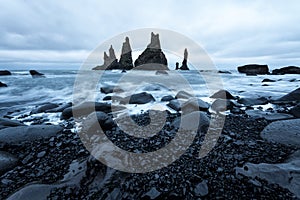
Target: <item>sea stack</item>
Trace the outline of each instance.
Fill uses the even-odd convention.
[[[135,68],[138,67],[138,69],[149,70],[169,70],[167,66],[167,60],[164,53],[162,52],[159,38],[159,34],[154,34],[152,31],[151,36],[151,42],[138,58],[135,60],[134,65],[135,63]]]
[[[98,66],[92,69],[95,70],[105,70],[120,69],[120,67],[117,59],[113,48],[111,44],[109,51],[109,55],[108,56],[106,52],[104,52],[104,58],[103,56],[104,62],[104,64],[100,66]]]
[[[187,65],[188,52],[186,48],[185,47],[184,54],[184,58],[182,64],[183,65],[179,68],[182,70],[189,70],[188,66]]]
[[[129,41],[129,39],[130,38],[126,37],[122,47],[121,56],[119,61],[119,65],[122,70],[131,70],[133,68],[132,51]]]

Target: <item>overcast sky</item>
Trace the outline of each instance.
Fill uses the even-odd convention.
[[[167,29],[178,32],[192,39],[205,49],[217,67],[221,69],[234,68],[238,65],[253,63],[269,64],[271,68],[290,65],[300,65],[300,1],[201,1],[197,0],[191,1],[159,0],[143,1],[139,0],[133,1],[129,0],[123,1],[85,1],[58,0],[40,1],[16,0],[12,1],[0,0],[1,9],[0,16],[0,67],[9,69],[18,68],[26,68],[31,66],[49,68],[53,67],[66,68],[78,68],[92,50],[105,41],[121,33],[140,28],[158,28]],[[98,56],[101,63],[102,54]]]

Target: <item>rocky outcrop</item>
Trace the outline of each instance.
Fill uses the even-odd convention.
[[[187,50],[185,47],[184,54],[184,58],[182,64],[182,66],[178,69],[183,70],[189,70],[188,65],[187,67],[187,62],[188,54]]]
[[[104,52],[104,58],[103,56],[104,64],[96,67],[92,69],[95,70],[105,70],[120,69],[120,67],[117,59],[113,48],[111,44],[109,51],[109,55],[108,56],[106,52]]]
[[[272,73],[273,75],[277,75],[292,74],[300,74],[300,68],[295,66],[287,66],[289,67],[285,67],[278,69],[273,70]]]
[[[232,96],[231,93],[230,93],[226,90],[220,90],[218,91],[211,96],[209,97],[211,98],[213,98],[218,99],[216,98],[225,99],[234,99],[236,98]]]
[[[44,74],[41,73],[35,70],[30,70],[29,72],[33,79],[34,78],[45,78]]]
[[[279,102],[289,102],[296,101],[300,101],[300,88],[297,89],[280,98],[274,101],[276,102],[274,103]]]
[[[125,39],[125,42],[123,43],[121,55],[119,62],[120,68],[123,70],[131,70],[133,68],[132,51],[129,41],[129,39],[127,36]]]
[[[168,70],[167,64],[167,60],[164,53],[162,52],[159,38],[159,34],[154,34],[152,31],[151,36],[151,42],[138,58],[135,60],[134,65],[135,63],[135,68],[139,69],[148,70]]]
[[[9,75],[11,75],[11,72],[7,70],[0,70],[0,76]]]
[[[0,82],[0,87],[7,87],[7,84]]]
[[[265,74],[269,74],[269,70],[268,65],[251,64],[247,64],[249,65],[240,66],[237,68],[240,73],[245,73],[249,75]]]

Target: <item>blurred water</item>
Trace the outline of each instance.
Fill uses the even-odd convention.
[[[168,94],[175,95],[180,90],[189,91],[187,87],[182,80],[186,80],[196,96],[205,99],[214,91],[209,91],[207,83],[213,84],[217,85],[216,89],[221,88],[227,89],[234,95],[245,97],[256,97],[263,96],[275,98],[279,97],[299,87],[300,85],[300,79],[299,75],[270,75],[248,76],[232,71],[232,74],[221,74],[213,72],[181,71],[170,71],[168,75],[156,75],[154,71],[132,71],[125,73],[118,71],[107,71],[102,75],[96,90],[96,100],[101,101],[105,95],[99,92],[99,88],[104,85],[117,85],[126,91],[119,96],[125,96],[132,93],[146,90],[147,86],[157,82],[163,87],[157,90],[149,91],[158,100],[163,96]],[[31,109],[35,106],[43,104],[47,102],[57,103],[72,102],[72,97],[74,82],[77,75],[77,71],[71,70],[41,70],[40,72],[45,74],[46,78],[32,78],[28,71],[12,71],[12,76],[0,76],[0,81],[7,84],[8,88],[0,88],[0,116],[4,115],[7,111]],[[90,71],[86,73],[87,80],[93,76],[100,76],[98,72]],[[276,80],[276,82],[266,83],[261,83],[264,78]],[[270,86],[262,86],[267,83]],[[290,82],[293,78],[296,81]]]

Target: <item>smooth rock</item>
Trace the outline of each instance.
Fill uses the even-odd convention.
[[[288,114],[284,113],[268,112],[263,111],[259,110],[245,110],[246,114],[256,119],[264,118],[270,121],[274,121],[288,119],[292,119],[294,118],[293,115]]]
[[[17,157],[16,157],[13,155],[7,152],[1,151],[0,152],[0,174],[2,174],[9,170],[13,168],[17,165],[18,161]]]
[[[176,99],[172,100],[166,105],[176,111],[180,111],[181,109],[181,102],[179,100]]]
[[[231,110],[233,108],[234,104],[232,101],[225,99],[217,99],[212,103],[211,108],[211,109],[217,112],[222,112],[227,110]]]
[[[110,130],[113,126],[114,128],[115,124],[111,117],[107,114],[103,112],[94,112],[90,114],[84,119],[83,124],[84,130],[89,130],[89,132],[93,131],[95,132],[100,128],[99,125],[100,125],[103,130]]]
[[[7,84],[3,83],[0,81],[0,87],[7,87]]]
[[[270,102],[270,100],[265,97],[260,97],[258,98],[242,98],[238,100],[238,103],[243,104],[246,106],[262,105],[264,105]]]
[[[196,111],[185,115],[180,118],[175,119],[173,123],[172,124],[173,127],[178,128],[180,127],[181,128],[184,130],[190,130],[188,131],[198,130],[198,129],[202,131],[202,130],[206,129],[209,125],[209,119],[206,114],[205,112],[200,111]]]
[[[262,82],[276,82],[276,80],[274,80],[266,78],[267,79],[263,79]]]
[[[241,168],[236,167],[236,173],[238,174],[242,174],[249,177],[253,178],[257,177],[261,179],[267,180],[269,183],[273,184],[277,184],[282,187],[287,189],[294,194],[300,199],[300,160],[295,160],[287,163],[274,164],[258,163],[260,164],[247,163]]]
[[[7,70],[0,70],[0,76],[11,75],[11,72]]]
[[[292,74],[300,74],[300,68],[295,66],[287,66],[289,67],[285,67],[278,69],[276,69],[272,71],[272,74],[277,75]]]
[[[285,95],[282,97],[276,100],[275,102],[287,102],[296,101],[300,101],[300,88],[299,88],[295,90],[294,90],[286,95]]]
[[[93,112],[97,111],[101,111],[107,113],[109,113],[113,111],[117,111],[125,109],[125,107],[112,105],[107,103],[95,102],[84,102],[84,103],[71,107],[67,108],[62,112],[61,119],[68,119],[73,116],[74,112],[75,113],[77,114],[74,116],[78,117],[85,116]]]
[[[45,112],[51,112],[49,113],[58,112],[63,112],[63,109],[64,111],[67,107],[68,108],[72,106],[72,103],[70,102],[66,103],[63,103],[65,104],[59,105],[59,106],[52,109],[45,110],[47,111]]]
[[[211,96],[210,97],[210,98],[221,99],[236,99],[226,90],[220,90],[218,91]]]
[[[174,99],[176,99],[171,95],[165,95],[167,96],[163,96],[161,99],[161,101],[170,101]]]
[[[29,73],[31,74],[32,78],[45,78],[44,74],[41,73],[35,70],[30,70]]]
[[[295,146],[299,148],[300,146],[300,119],[291,119],[289,120],[285,120],[277,121],[273,122],[266,127],[264,129],[261,133],[261,137],[269,141],[280,143],[282,144]]]
[[[247,64],[249,65],[240,66],[238,67],[238,71],[241,73],[251,74],[255,75],[258,74],[269,74],[269,70],[268,65],[251,64]]]
[[[106,87],[102,87],[101,86],[100,91],[105,94],[114,93],[114,92],[116,93],[120,93],[125,91],[120,88],[116,86],[104,86]]]
[[[168,72],[165,70],[157,70],[155,73],[155,75],[168,75]]]
[[[26,126],[26,125],[16,120],[14,120],[3,118],[0,117],[0,125],[6,126],[9,127],[22,126]]]
[[[188,93],[188,92],[183,91],[179,91],[176,95],[175,98],[178,99],[188,99],[192,97],[193,97],[193,95]]]
[[[300,104],[297,104],[297,105],[292,108],[291,107],[290,113],[294,116],[298,118],[300,118]]]
[[[32,110],[30,114],[36,114],[46,112],[48,110],[53,109],[58,107],[58,105],[53,103],[50,103],[43,105],[37,108]]]
[[[145,104],[150,102],[155,101],[154,97],[150,94],[146,92],[142,92],[140,93],[134,94],[130,96],[124,98],[120,103],[123,104],[129,103],[130,104]]]
[[[36,141],[36,140],[49,138],[56,135],[56,134],[64,129],[60,126],[56,125],[32,125],[30,126],[25,126],[11,127],[3,129],[0,130],[0,143],[4,144],[13,145],[19,145],[24,142],[29,142]]]
[[[209,104],[200,99],[196,98],[190,98],[190,99],[182,104],[181,109],[183,112],[183,114],[185,114],[195,111],[207,111],[209,107]]]

